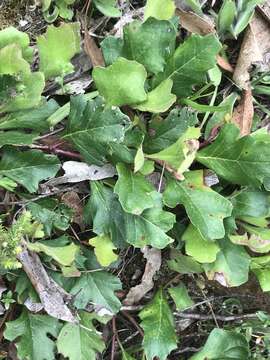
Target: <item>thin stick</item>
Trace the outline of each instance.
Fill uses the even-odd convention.
[[[112,325],[113,335],[112,339],[111,356],[111,360],[114,360],[115,350],[116,340],[117,334],[116,336],[117,331],[116,328],[116,324],[115,315],[112,319]]]
[[[144,336],[143,330],[141,328],[136,321],[130,314],[125,311],[121,310],[121,311],[126,318],[134,325],[139,332],[142,337]]]
[[[244,314],[242,315],[235,315],[229,316],[215,315],[215,319],[221,321],[225,322],[236,321],[247,319],[256,319],[258,315],[254,314]],[[175,316],[185,319],[204,320],[213,320],[213,319],[212,315],[208,315],[195,313],[175,313]]]

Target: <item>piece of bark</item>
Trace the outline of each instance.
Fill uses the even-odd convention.
[[[71,296],[63,289],[52,279],[48,275],[43,266],[39,257],[36,253],[28,251],[25,246],[25,248],[17,257],[21,263],[24,270],[38,294],[45,311],[51,316],[61,320],[73,323],[77,323],[78,322],[75,316],[68,307],[67,303],[71,301]]]
[[[238,106],[235,109],[232,116],[232,121],[240,128],[240,132],[242,136],[244,136],[250,134],[251,130],[254,113],[253,100],[251,88],[250,87],[246,90],[243,90],[242,98],[241,99]]]
[[[161,264],[161,251],[155,248],[151,248],[146,246],[141,250],[144,255],[144,258],[147,260],[144,273],[140,284],[130,289],[123,303],[128,306],[138,303],[144,296],[148,292],[152,289],[154,285],[153,278],[157,271],[159,271]]]

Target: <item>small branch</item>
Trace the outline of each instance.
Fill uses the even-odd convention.
[[[117,335],[116,322],[115,315],[112,319],[112,325],[113,335],[112,339],[111,356],[111,360],[114,360],[115,352],[115,348]]]
[[[33,149],[37,149],[42,150],[46,152],[52,153],[52,154],[65,156],[69,158],[77,159],[82,160],[82,156],[79,153],[71,151],[60,149],[57,147],[59,144],[53,146],[45,145],[31,145],[32,150]]]
[[[123,311],[121,311],[124,316],[134,325],[139,332],[142,337],[144,337],[144,335],[143,331],[136,321],[130,314],[125,311],[121,310]]]
[[[256,319],[258,315],[254,314],[244,314],[242,315],[237,315],[227,316],[215,315],[216,320],[227,322],[232,321],[238,321],[248,319]],[[213,320],[213,316],[212,315],[208,315],[192,313],[175,313],[175,316],[181,318],[185,319],[204,320]]]

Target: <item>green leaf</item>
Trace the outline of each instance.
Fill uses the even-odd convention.
[[[143,23],[140,21],[136,20],[124,27],[124,44],[123,51],[124,57],[138,62],[143,65],[148,72],[156,74],[163,71],[167,61],[173,53],[175,48],[176,30],[172,22],[163,20],[158,20],[153,18],[149,18]]]
[[[174,301],[176,305],[176,309],[179,311],[182,311],[190,307],[194,304],[193,300],[191,299],[186,288],[184,284],[183,283],[179,285],[180,286],[169,288],[169,290],[168,290],[170,295]]]
[[[30,134],[22,132],[16,131],[9,131],[5,132],[0,132],[0,147],[4,146],[5,145],[28,145],[32,144],[34,140],[38,137],[38,134],[34,133]]]
[[[143,102],[147,99],[147,96],[144,89],[144,84],[147,76],[145,68],[140,64],[135,61],[130,61],[123,58],[118,58],[113,64],[106,68],[98,67],[94,68],[92,75],[99,92],[105,99],[108,105],[120,106],[125,105],[131,105]]]
[[[172,58],[168,62],[164,73],[157,77],[157,81],[160,82],[168,77],[173,80],[173,93],[179,97],[185,97],[191,94],[193,86],[205,83],[206,81],[206,72],[215,66],[216,62],[216,56],[221,49],[221,45],[215,35],[210,34],[205,36],[196,35],[192,35],[182,44],[177,48]]]
[[[177,348],[177,339],[175,331],[175,326],[172,313],[164,294],[162,290],[159,290],[152,301],[138,314],[141,320],[141,325],[144,331],[143,347],[146,355],[147,360],[151,360],[157,356],[160,360],[166,360],[169,353],[173,350]]]
[[[222,5],[222,6],[219,11],[218,16],[218,28],[221,33],[224,33],[230,30],[234,20],[237,9],[236,8],[235,2],[231,0],[225,0]]]
[[[270,251],[270,229],[253,226],[247,224],[243,224],[243,229],[247,231],[249,235],[246,233],[242,235],[230,235],[230,240],[235,244],[248,246],[253,252],[260,253],[266,253]]]
[[[34,150],[22,151],[11,148],[7,148],[9,149],[5,149],[0,163],[0,175],[4,175],[25,187],[28,191],[32,193],[37,191],[39,182],[43,180],[48,179],[54,177],[60,168],[60,164],[58,159],[56,156],[44,154],[42,151]]]
[[[247,282],[248,278],[249,268],[250,262],[250,258],[243,247],[238,245],[232,244],[229,239],[226,238],[219,241],[220,251],[217,255],[216,261],[210,264],[206,264],[203,266],[205,270],[207,276],[209,280],[214,280],[218,281],[222,285],[228,287],[232,287],[239,286]]]
[[[217,243],[209,240],[202,237],[198,230],[191,224],[190,224],[187,229],[183,234],[182,238],[185,242],[185,246],[186,254],[193,257],[197,261],[201,263],[210,263],[215,261],[218,253],[220,249]]]
[[[204,135],[205,139],[208,139],[210,135],[213,128],[218,125],[224,125],[226,121],[226,119],[231,118],[232,113],[234,106],[235,103],[238,97],[238,93],[232,93],[222,101],[222,102],[218,105],[223,107],[224,106],[228,108],[226,109],[228,110],[215,112],[210,118],[207,123],[205,130],[205,134]]]
[[[29,46],[30,42],[30,40],[28,34],[24,32],[19,31],[14,27],[8,27],[6,28],[1,30],[0,33],[0,49],[1,49],[11,44],[15,44],[22,50],[23,58],[29,62],[33,61],[32,60],[33,54],[33,49]]]
[[[64,137],[64,139],[70,141],[74,146],[90,164],[103,165],[106,160],[106,156],[110,156],[114,154],[113,144],[123,143],[126,129],[130,124],[129,118],[121,112],[118,108],[114,109],[105,109],[100,99],[88,101],[82,96],[71,97],[71,108],[68,122],[67,133]]]
[[[97,235],[109,234],[112,241],[117,247],[125,247],[126,243],[125,226],[123,216],[123,211],[117,197],[112,190],[106,187],[100,182],[92,181],[91,184],[91,195],[88,203],[84,211],[87,222],[88,222],[89,216],[92,220],[93,226],[93,230]]]
[[[78,325],[66,323],[61,330],[57,340],[57,346],[58,352],[62,354],[66,358],[70,360],[87,360],[96,358],[96,352],[100,353],[104,350],[105,346],[102,338],[100,333],[96,330],[93,324],[93,320],[95,320],[95,316],[89,313],[85,312],[80,312],[80,324]]]
[[[131,213],[136,215],[140,215],[145,209],[152,208],[155,203],[155,197],[158,195],[154,187],[151,183],[147,181],[143,175],[139,174],[135,174],[127,167],[124,164],[120,163],[117,165],[118,179],[114,188],[114,192],[119,196],[119,200],[123,208],[126,212]]]
[[[111,17],[119,17],[121,16],[121,12],[116,6],[117,1],[115,0],[95,0],[93,1],[96,7],[100,12],[106,16]]]
[[[127,242],[136,247],[141,247],[147,245],[151,245],[158,248],[163,248],[174,240],[165,233],[172,228],[175,221],[175,216],[171,213],[164,211],[159,203],[159,199],[158,198],[154,208],[144,210],[142,214],[136,215],[126,213],[122,210],[121,206],[116,197],[111,190],[105,187],[101,183],[95,182],[91,182],[92,193],[86,211],[90,213],[93,220],[93,231],[99,235],[106,234],[110,234],[113,242],[117,247],[122,247]]]
[[[145,20],[151,17],[155,18],[159,20],[168,20],[172,18],[174,14],[175,10],[175,4],[173,0],[147,0],[146,6],[145,9],[144,18]]]
[[[98,272],[86,273],[82,274],[80,278],[76,282],[76,284],[71,288],[71,294],[75,295],[74,306],[80,309],[84,309],[87,305],[90,302],[96,306],[105,308],[108,311],[112,313],[117,313],[122,305],[114,292],[121,289],[121,283],[119,279],[109,273],[102,271],[96,271]]]
[[[168,116],[164,119],[157,116],[152,119],[149,124],[149,131],[145,138],[144,145],[144,150],[149,154],[153,153],[158,152],[168,147],[174,143],[187,131],[189,127],[196,125],[198,121],[196,114],[186,107],[181,109],[173,109]]]
[[[147,209],[143,213],[139,215],[135,215],[124,213],[125,231],[126,241],[135,247],[139,247],[140,248],[146,245],[150,245],[159,249],[163,249],[170,243],[174,241],[171,237],[166,234],[173,226],[175,222],[175,215],[169,212],[165,211],[157,204],[155,208]]]
[[[233,207],[233,214],[236,218],[240,218],[248,216],[249,217],[264,217],[269,214],[270,204],[270,199],[268,193],[265,191],[251,189],[240,190],[238,193],[232,195],[231,200]]]
[[[199,143],[196,139],[200,138],[200,129],[198,128],[190,127],[175,143],[171,145],[167,148],[157,153],[153,154],[147,155],[148,158],[163,161],[171,168],[180,176],[188,169],[195,159],[196,153],[199,147]]]
[[[45,74],[45,78],[48,79],[58,76],[62,77],[72,72],[74,68],[70,61],[74,55],[80,52],[80,23],[65,23],[57,27],[50,25],[47,29],[45,35],[40,35],[37,39],[37,44],[39,52],[40,62],[40,70]]]
[[[192,360],[206,360],[204,359],[213,360],[221,359],[224,360],[247,360],[250,354],[249,350],[249,346],[245,336],[235,331],[229,331],[221,329],[215,329],[211,332],[203,349],[189,359]]]
[[[132,107],[141,111],[145,111],[153,113],[161,113],[166,111],[174,104],[176,100],[176,96],[171,93],[171,88],[172,90],[173,83],[171,79],[167,79],[162,82],[153,90],[147,94],[147,100],[139,105],[133,106]]]
[[[57,319],[51,317],[46,315],[33,315],[25,310],[18,319],[10,322],[6,323],[6,329],[4,333],[5,340],[13,341],[18,338],[17,345],[17,354],[20,360],[30,359],[31,360],[55,360],[55,355],[54,351],[55,347],[54,341],[49,338],[48,335],[55,337],[57,337],[61,326]]]
[[[94,251],[98,261],[103,267],[106,267],[118,259],[118,255],[114,253],[113,249],[114,250],[117,249],[113,244],[109,236],[105,235],[101,235],[93,238],[89,240],[89,244],[94,247]]]
[[[134,173],[138,172],[140,170],[144,167],[145,161],[144,155],[142,147],[142,145],[141,144],[137,151],[134,160]]]
[[[232,211],[232,205],[229,200],[228,200],[204,184],[204,178],[202,169],[196,171],[192,171],[185,173],[186,180],[182,181],[178,181],[170,179],[164,193],[164,203],[168,206],[172,208],[176,207],[177,204],[183,204],[191,222],[205,239],[213,240],[222,238],[225,234],[225,231],[223,223],[223,219],[230,216]]]
[[[45,241],[47,242],[42,242],[28,243],[27,246],[31,251],[38,252],[42,252],[51,257],[60,264],[64,266],[69,266],[74,262],[76,254],[78,253],[79,247],[73,243],[71,243],[65,246],[55,246],[55,241],[53,239],[54,245],[54,246],[50,246],[50,240]]]
[[[119,57],[123,56],[123,47],[124,43],[123,39],[114,37],[115,36],[108,36],[100,43],[104,59],[106,66],[112,65],[117,59]]]
[[[183,255],[180,251],[174,250],[171,251],[171,257],[170,255],[171,260],[168,261],[168,265],[170,269],[181,274],[186,274],[201,273],[203,270],[200,264],[194,260],[194,259],[188,256]]]
[[[43,224],[44,229],[46,234],[50,236],[53,228],[64,231],[67,230],[70,224],[72,214],[69,208],[63,204],[58,205],[54,202],[50,202],[46,201],[47,202],[39,202],[41,203],[33,202],[28,204],[27,207],[31,212],[34,219],[36,219],[39,223]]]
[[[21,49],[18,45],[14,44],[11,44],[1,49],[0,50],[0,74],[3,75],[16,75],[20,73],[23,74],[29,74],[30,72],[30,66],[28,62],[23,58]]]
[[[250,21],[254,13],[254,10],[257,5],[262,4],[266,1],[263,0],[247,0],[243,1],[237,2],[237,17],[235,23],[233,27],[232,33],[235,38],[244,30]]]
[[[204,165],[215,171],[217,175],[234,184],[247,185],[259,188],[265,179],[270,176],[270,135],[259,136],[249,135],[239,138],[239,130],[234,124],[227,124],[222,129],[218,137],[214,143],[197,153],[197,160]]]
[[[51,99],[47,102],[42,102],[38,107],[30,109],[9,113],[1,118],[0,127],[1,131],[2,130],[16,129],[14,130],[22,129],[31,129],[38,132],[40,131],[44,131],[49,129],[49,125],[47,124],[46,119],[56,111],[59,107],[56,101]]]
[[[266,292],[270,291],[270,255],[265,255],[267,256],[263,256],[252,258],[250,268],[257,278],[263,291]]]

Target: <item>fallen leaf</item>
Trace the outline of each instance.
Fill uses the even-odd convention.
[[[140,284],[130,289],[124,301],[124,305],[132,305],[138,303],[144,296],[148,292],[154,287],[153,278],[157,271],[159,271],[161,264],[161,250],[154,248],[150,248],[146,246],[141,250],[144,255],[144,258],[147,260],[144,273]]]
[[[83,224],[83,205],[81,200],[78,194],[74,191],[69,191],[65,193],[64,193],[62,197],[61,196],[61,201],[74,211],[73,212],[72,218],[73,222],[79,225],[81,229],[84,227]]]
[[[207,19],[207,20],[192,12],[187,12],[183,10],[178,8],[177,10],[176,8],[176,15],[178,15],[180,19],[180,26],[184,28],[190,32],[202,35],[210,34],[215,32],[215,27],[213,22],[208,18]]]
[[[266,68],[270,69],[270,59],[267,60],[267,52],[269,55],[270,43],[270,29],[269,25],[265,19],[261,15],[256,12],[253,17],[246,31],[241,47],[236,67],[234,72],[233,79],[238,86],[246,90],[250,89],[249,88],[250,76],[249,72],[252,64],[258,63],[263,65],[264,72]]]
[[[232,73],[234,72],[234,68],[232,66],[229,62],[219,55],[217,55],[217,63],[219,66],[220,67],[224,70]]]
[[[253,100],[251,88],[250,87],[246,90],[243,90],[242,98],[241,99],[238,106],[235,109],[232,116],[232,121],[240,128],[240,132],[242,136],[250,134],[254,113]]]
[[[45,311],[51,316],[68,322],[77,323],[77,319],[76,318],[66,304],[71,300],[71,296],[63,289],[52,279],[48,275],[44,268],[38,255],[25,249],[18,255],[18,259],[21,263],[23,268],[30,280],[33,286],[39,295],[40,299]]]
[[[89,33],[87,29],[85,29],[84,38],[84,49],[85,51],[89,57],[92,63],[93,67],[100,66],[105,66],[105,64],[101,50],[96,44],[94,40],[90,34]]]
[[[63,163],[62,167],[65,173],[63,176],[52,179],[46,183],[46,185],[53,186],[65,183],[76,183],[88,180],[94,181],[99,180],[106,178],[110,178],[116,175],[116,169],[110,164],[106,164],[103,166],[89,165],[83,162],[71,161],[67,161]]]

